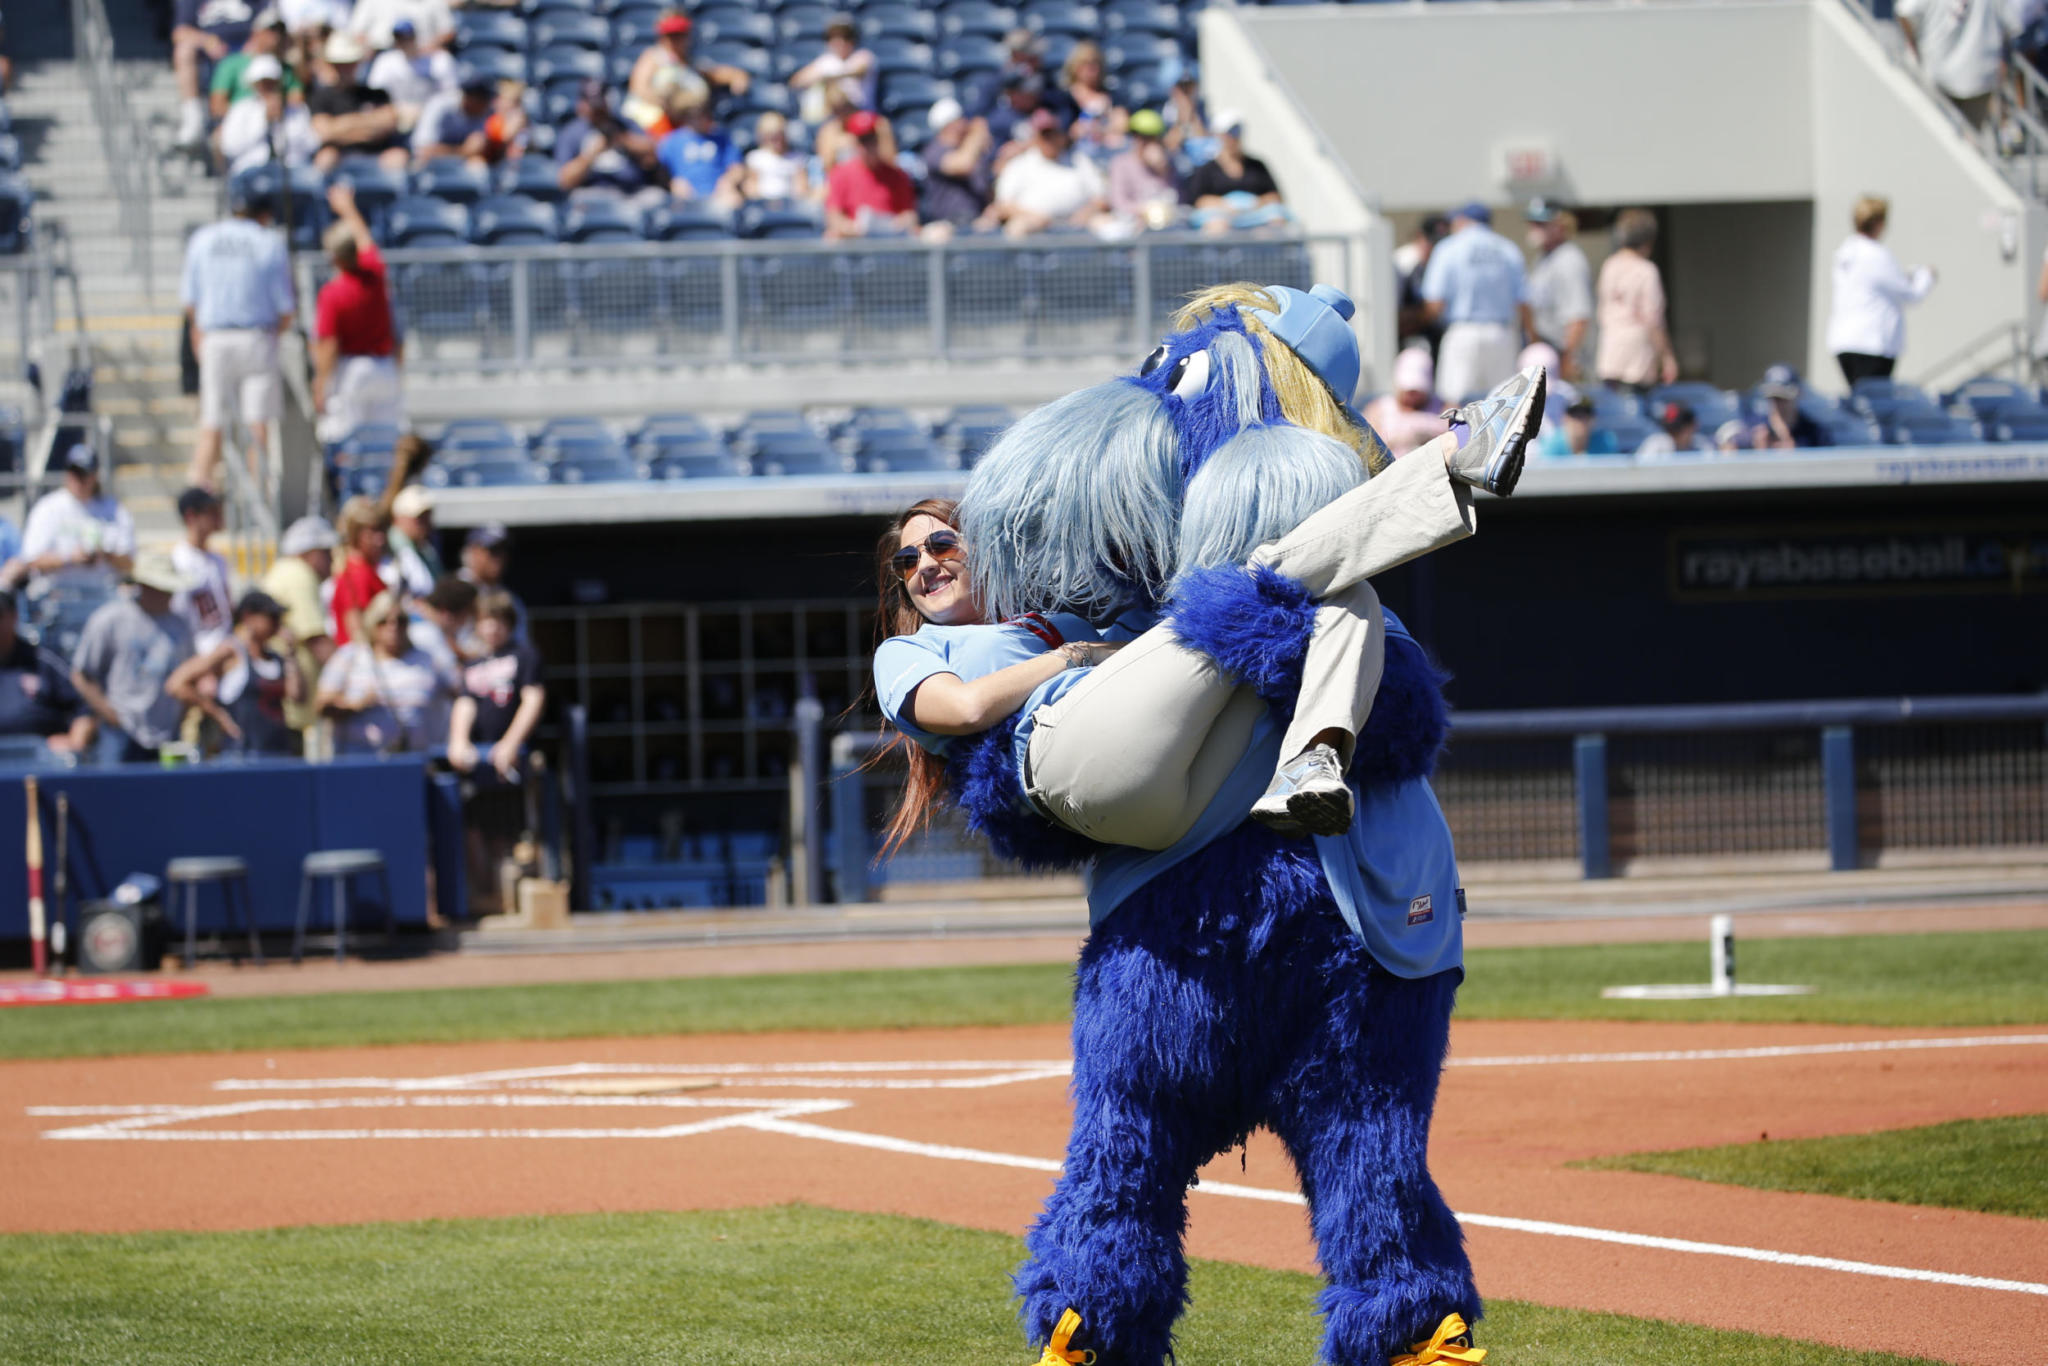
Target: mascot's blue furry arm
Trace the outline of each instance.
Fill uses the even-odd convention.
[[[1300,584],[1268,568],[1223,567],[1189,572],[1176,583],[1169,626],[1184,643],[1211,656],[1229,676],[1250,685],[1284,720],[1292,716],[1317,603]],[[956,744],[947,764],[952,793],[972,832],[986,838],[997,854],[1032,869],[1075,868],[1092,859],[1101,847],[1042,818],[1020,802],[1021,783],[1012,744],[1017,716],[968,743]],[[1389,636],[1384,673],[1367,725],[1358,738],[1351,774],[1362,787],[1430,776],[1448,728],[1442,674],[1418,644],[1404,633]]]

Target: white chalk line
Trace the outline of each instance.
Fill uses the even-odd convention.
[[[1625,1052],[1484,1056],[1448,1059],[1447,1067],[1508,1067],[1575,1064],[1750,1060],[1881,1052],[2048,1045],[2048,1034],[1930,1037],[1720,1049],[1656,1050]]]
[[[100,1123],[45,1130],[44,1138],[77,1141],[219,1142],[493,1138],[680,1138],[731,1128],[751,1117],[816,1115],[846,1108],[851,1102],[826,1098],[776,1101],[694,1097],[561,1097],[499,1094],[255,1100],[207,1106],[30,1107],[29,1114],[54,1117],[108,1116]],[[191,1129],[166,1126],[259,1114],[329,1112],[386,1109],[471,1109],[592,1109],[721,1110],[733,1112],[693,1123],[639,1127],[254,1129]]]
[[[1044,1060],[980,1060],[747,1063],[575,1063],[408,1078],[379,1077],[222,1079],[212,1084],[217,1091],[263,1091],[365,1089],[405,1091],[462,1089],[488,1085],[541,1083],[553,1079],[599,1075],[666,1075],[744,1079],[748,1085],[778,1085],[784,1077],[825,1086],[854,1087],[864,1083],[851,1080],[812,1081],[816,1075],[840,1078],[892,1073],[981,1072],[987,1076],[954,1078],[907,1077],[886,1079],[867,1084],[894,1089],[971,1089],[1067,1075],[1071,1064],[1065,1059]]]
[[[1459,1213],[1455,1216],[1465,1225],[1547,1236],[1929,1284],[2048,1297],[2047,1284],[1774,1251],[1767,1249],[1655,1236],[1587,1226],[1492,1215]],[[1063,1164],[1052,1160],[946,1145],[931,1144],[756,1114],[735,1121],[740,1126],[797,1137],[936,1159],[1058,1173]],[[1205,1180],[1192,1187],[1194,1193],[1305,1207],[1301,1193]]]

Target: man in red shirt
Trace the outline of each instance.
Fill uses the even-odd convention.
[[[356,427],[371,423],[400,425],[403,409],[399,369],[402,350],[394,328],[384,263],[347,183],[338,181],[329,188],[328,199],[336,220],[323,242],[337,273],[320,289],[316,303],[313,396],[316,409],[322,413],[321,436],[328,441],[339,440]]]
[[[825,236],[831,239],[865,235],[914,234],[918,229],[916,190],[908,174],[882,154],[876,114],[863,110],[847,115],[844,128],[857,139],[859,155],[845,159],[832,169],[827,182]]]

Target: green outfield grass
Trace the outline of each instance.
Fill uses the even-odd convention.
[[[1015,1321],[1006,1276],[1021,1252],[1015,1239],[920,1221],[789,1207],[712,1213],[571,1216],[288,1229],[250,1233],[0,1237],[0,1363],[128,1366],[313,1366],[434,1363],[438,1366],[688,1363],[692,1366],[863,1366],[898,1361],[928,1366],[1024,1366],[1031,1359]],[[1495,1301],[1480,1338],[1514,1366],[1908,1366],[1905,1359],[1650,1321]],[[1197,1264],[1180,1350],[1188,1365],[1249,1362],[1311,1366],[1319,1337],[1311,1277],[1224,1264]]]
[[[2021,1115],[1872,1133],[1792,1140],[1770,1140],[1714,1147],[1623,1155],[1577,1165],[1657,1173],[1772,1190],[1806,1192],[2048,1219],[2048,1115]]]
[[[881,1029],[1050,1023],[1069,1018],[1071,967],[1053,964],[258,997],[11,1009],[0,1024],[0,1058],[33,1058],[407,1043],[799,1030]],[[2048,931],[1743,940],[1740,961],[1746,979],[1814,984],[1814,996],[1659,1003],[1603,1000],[1604,985],[1707,978],[1704,942],[1476,950],[1458,1003],[1461,1018],[1791,1021],[1900,1026],[1990,1026],[2048,1022]]]

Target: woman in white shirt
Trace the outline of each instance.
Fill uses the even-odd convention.
[[[809,179],[802,159],[792,153],[789,145],[786,119],[782,114],[770,111],[761,115],[755,126],[757,145],[744,158],[744,196],[752,201],[808,200],[810,195]]]
[[[1855,232],[1838,249],[1833,260],[1833,299],[1826,337],[1828,350],[1835,355],[1851,390],[1863,378],[1889,378],[1903,345],[1904,307],[1924,299],[1937,280],[1932,268],[1921,265],[1908,274],[1879,240],[1887,226],[1888,200],[1867,195],[1856,202],[1853,217]]]
[[[362,612],[369,639],[350,643],[335,652],[321,671],[315,701],[320,713],[335,722],[334,753],[342,755],[437,751],[447,743],[450,706],[460,684],[410,641],[407,618],[395,594],[382,593]]]

